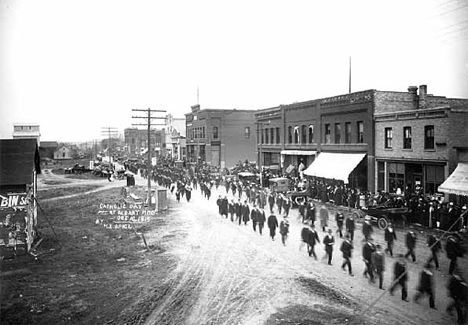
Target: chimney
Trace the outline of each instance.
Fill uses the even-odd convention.
[[[408,91],[410,94],[417,95],[417,93],[418,87],[416,86],[409,86],[408,89]]]
[[[427,108],[427,85],[420,85],[419,88],[419,103],[418,107],[419,109],[423,109]]]

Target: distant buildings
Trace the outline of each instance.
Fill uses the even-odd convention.
[[[246,160],[255,161],[256,140],[254,114],[255,112],[251,110],[221,109],[200,109],[200,105],[193,105],[190,113],[186,113],[186,133],[187,159],[193,162],[202,161],[214,166],[218,166],[222,168],[235,166],[237,162]]]
[[[73,153],[73,151],[70,147],[65,145],[61,145],[54,153],[54,159],[57,160],[69,160],[73,158],[74,151]]]
[[[40,128],[39,124],[33,123],[15,123],[14,126],[13,133],[12,135],[13,139],[28,139],[32,138],[36,139],[38,145],[40,145]]]

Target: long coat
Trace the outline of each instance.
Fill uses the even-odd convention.
[[[275,215],[270,215],[268,219],[268,226],[270,229],[271,230],[275,230],[278,226],[278,221]]]
[[[320,240],[317,231],[313,230],[310,230],[308,234],[307,241],[307,242],[310,246],[314,246],[316,243],[320,243]]]
[[[248,205],[247,204],[243,204],[245,205],[242,205],[242,219],[244,222],[248,222],[250,219],[250,209]]]

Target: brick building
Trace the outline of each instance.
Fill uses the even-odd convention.
[[[148,130],[144,129],[132,128],[126,128],[124,131],[125,146],[126,146],[129,157],[138,157],[144,154],[146,154],[148,146]],[[166,156],[166,149],[165,140],[166,138],[164,129],[162,130],[156,130],[152,129],[150,132],[150,144],[152,152],[153,152],[152,157],[157,157],[160,155]]]
[[[375,185],[376,189],[392,193],[400,192],[407,188],[411,191],[418,190],[425,194],[433,194],[437,192],[439,187],[456,167],[459,161],[468,161],[466,156],[468,136],[467,126],[468,110],[468,99],[453,99],[428,94],[426,84],[419,87],[410,86],[407,92],[375,92],[375,150],[376,154],[375,179]]]
[[[261,153],[261,161],[264,166],[273,165],[279,165],[283,172],[289,172],[292,165],[298,172],[301,161],[310,176],[314,176],[341,180],[355,187],[366,189],[374,187],[369,175],[373,175],[374,156],[373,145],[373,90],[296,103],[257,111],[255,115],[260,134],[257,152]],[[334,169],[329,167],[339,163]],[[339,175],[336,171],[343,171]],[[313,165],[317,158],[318,163]]]
[[[230,168],[234,166],[239,160],[243,161],[247,160],[251,161],[255,160],[255,136],[254,111],[249,110],[223,109],[200,109],[200,105],[193,105],[191,113],[186,113],[186,140],[187,156],[188,160],[193,162],[198,161],[206,162],[210,165]]]

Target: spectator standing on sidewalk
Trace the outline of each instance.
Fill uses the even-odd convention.
[[[456,233],[448,236],[446,244],[446,252],[447,256],[450,260],[449,273],[449,275],[452,274],[457,266],[457,261],[458,257],[462,257],[464,253],[460,244],[460,239],[459,235]]]
[[[385,250],[385,252],[390,254],[391,257],[393,257],[393,251],[394,241],[396,241],[397,240],[396,233],[393,228],[392,223],[389,223],[388,226],[385,231],[384,238],[387,243],[387,247]]]

